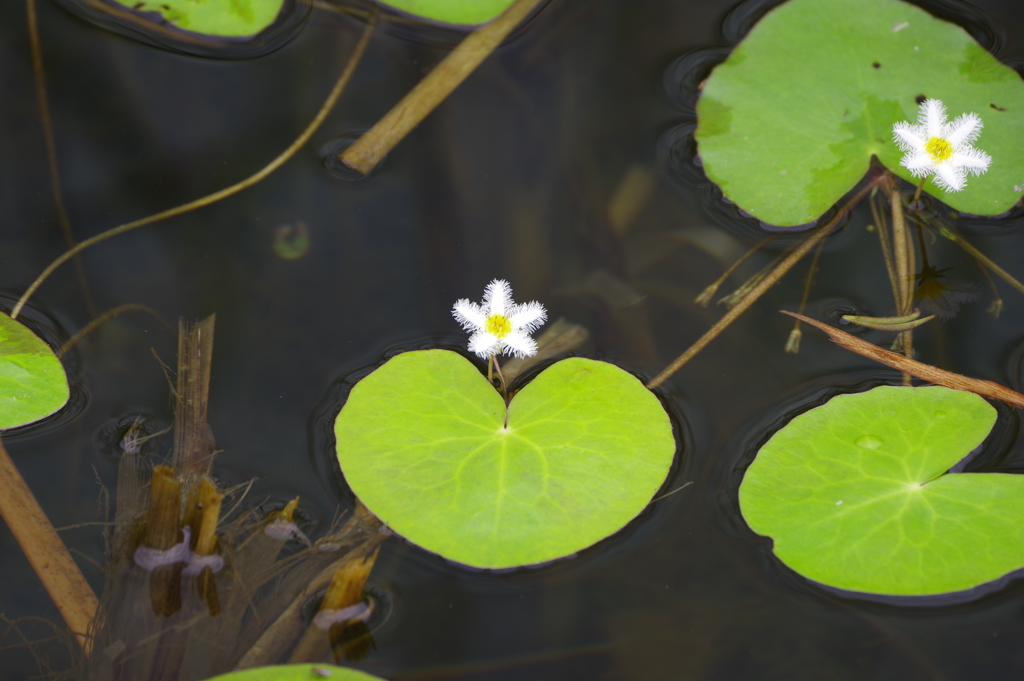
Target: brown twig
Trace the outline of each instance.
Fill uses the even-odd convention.
[[[302,133],[288,148],[261,170],[248,178],[229,187],[188,203],[108,230],[83,241],[64,253],[51,263],[36,279],[21,297],[11,312],[10,317],[16,319],[24,305],[39,287],[59,266],[85,249],[97,243],[132,230],[212,204],[258,183],[290,159],[313,135],[328,115],[350,79],[367,45],[376,23],[371,19],[358,42],[343,71],[318,113]]]
[[[126,312],[136,311],[143,312],[153,317],[169,332],[173,332],[172,328],[162,316],[154,310],[144,305],[138,304],[124,304],[111,309],[91,321],[64,343],[56,353],[57,358],[61,358],[76,344],[93,331],[106,322]]]
[[[3,446],[0,441],[0,513],[76,639],[88,655],[92,641],[85,636],[99,606],[97,598]]]
[[[867,184],[837,210],[835,215],[788,255],[773,271],[760,282],[734,307],[727,313],[689,348],[645,386],[649,389],[655,389],[688,362],[744,312],[781,278],[805,255],[838,224],[854,205],[858,202],[874,187],[879,179],[875,179]]]
[[[514,28],[539,4],[542,0],[516,0],[494,20],[469,34],[458,46],[368,131],[339,156],[344,164],[365,175],[371,172],[385,155],[428,115],[486,59]]]
[[[823,323],[792,312],[782,311],[783,313],[796,318],[825,332],[833,342],[846,349],[900,371],[937,385],[941,385],[952,389],[972,392],[987,398],[999,400],[1018,408],[1024,408],[1024,395],[991,381],[974,379],[913,360],[902,355],[882,348]]]
[[[52,193],[59,224],[68,248],[75,248],[76,242],[64,204],[57,161],[56,146],[46,88],[45,73],[35,4],[36,0],[26,0],[26,8],[36,96],[40,112],[41,125],[46,149]],[[96,317],[96,308],[89,288],[81,258],[77,253],[74,258],[79,285],[86,304],[86,309],[90,317]]]

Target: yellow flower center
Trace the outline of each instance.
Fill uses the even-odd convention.
[[[949,159],[953,153],[953,147],[947,140],[937,137],[931,137],[925,145],[925,150],[935,163],[940,163]]]
[[[512,322],[506,317],[499,314],[494,314],[489,317],[485,324],[485,330],[499,338],[505,337],[512,332]]]

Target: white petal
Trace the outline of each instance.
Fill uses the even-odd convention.
[[[506,316],[508,308],[512,306],[512,292],[509,283],[505,280],[495,279],[486,286],[483,302],[484,303],[485,313],[489,316],[496,314]]]
[[[515,306],[510,310],[509,317],[514,331],[522,331],[523,333],[530,334],[542,325],[546,321],[547,315],[546,310],[543,305],[535,301]]]
[[[967,147],[954,153],[948,162],[954,165],[965,169],[974,174],[980,174],[987,171],[992,161],[991,157],[986,153],[973,147]]]
[[[920,177],[929,174],[935,170],[935,164],[929,155],[923,152],[917,153],[909,153],[903,157],[900,164],[909,170],[913,176]]]
[[[903,121],[895,124],[893,128],[893,137],[895,142],[900,149],[905,152],[917,151],[922,152],[926,141],[924,134],[924,130],[921,126],[913,125],[907,122]]]
[[[948,191],[960,191],[965,186],[966,182],[963,171],[959,168],[947,162],[935,165],[935,184],[941,188]]]
[[[452,313],[457,322],[466,330],[479,331],[483,331],[486,321],[486,316],[479,305],[466,299],[460,299],[455,304],[453,308]]]
[[[919,116],[919,122],[925,127],[925,131],[928,138],[936,137],[940,137],[946,120],[946,112],[944,104],[939,100],[931,99],[927,99],[920,105]]]
[[[501,339],[502,344],[506,350],[511,350],[511,354],[520,358],[532,356],[537,353],[537,346],[534,340],[526,334],[519,331],[514,331]]]
[[[499,338],[493,334],[484,331],[472,335],[469,340],[468,349],[477,355],[482,358],[486,358],[500,351],[501,342]]]
[[[955,149],[959,149],[963,145],[973,142],[979,135],[983,126],[983,122],[979,116],[973,112],[963,114],[947,126],[943,136]]]

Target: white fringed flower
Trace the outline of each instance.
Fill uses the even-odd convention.
[[[536,355],[537,349],[536,343],[529,335],[546,321],[546,311],[543,305],[535,301],[519,305],[513,304],[511,286],[507,281],[496,279],[486,286],[482,304],[477,304],[465,299],[458,300],[453,307],[453,316],[466,330],[472,332],[469,342],[469,350],[483,358],[502,353],[511,354],[520,358]]]
[[[894,141],[904,153],[901,163],[916,177],[924,177],[934,172],[936,185],[947,191],[959,191],[965,187],[967,173],[978,175],[987,171],[992,159],[987,153],[973,147],[971,143],[978,137],[983,126],[981,119],[976,113],[964,113],[951,123],[947,123],[945,107],[940,100],[927,99],[920,104],[918,124],[914,125],[904,121],[895,124],[893,130]]]

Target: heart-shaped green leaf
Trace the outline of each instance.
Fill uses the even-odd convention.
[[[381,4],[390,6],[401,11],[434,21],[451,24],[462,25],[476,25],[487,22],[493,19],[511,5],[514,0],[377,0]]]
[[[903,155],[893,141],[893,125],[900,121],[917,122],[919,97],[938,99],[946,104],[950,119],[970,111],[979,114],[985,127],[975,145],[993,158],[986,174],[970,178],[962,192],[945,192],[929,179],[925,189],[958,211],[990,216],[1010,210],[1024,190],[1024,84],[1016,72],[998,62],[961,28],[934,17],[918,7],[896,0],[791,0],[768,13],[707,80],[698,103],[697,149],[708,177],[719,185],[726,197],[761,220],[774,225],[797,225],[815,220],[863,178],[873,154],[890,170],[917,184],[899,163]]]
[[[282,0],[114,0],[136,11],[158,13],[169,23],[181,29],[206,35],[236,38],[252,36],[269,27],[277,18],[283,4]]]
[[[354,669],[344,668],[326,664],[296,664],[290,665],[270,666],[238,671],[212,677],[209,681],[370,681],[382,681],[380,678]]]
[[[675,441],[670,420],[656,397],[634,377],[611,364],[580,358],[563,360],[546,369],[514,396],[507,410],[503,399],[468,360],[448,350],[427,350],[399,354],[354,386],[335,424],[339,464],[353,491],[371,511],[406,539],[456,562],[483,568],[502,568],[534,564],[570,555],[618,531],[641,512],[664,481],[674,457]]]
[[[0,312],[0,430],[8,429],[37,421],[55,412],[65,404],[69,397],[68,383],[62,364],[47,345],[23,325]]]
[[[793,419],[763,446],[744,476],[739,492],[742,515],[753,530],[774,540],[774,553],[794,571],[823,584],[856,592],[904,596],[931,595],[963,591],[997,579],[1024,566],[1024,476],[998,473],[945,473],[983,441],[996,419],[995,409],[975,394],[938,387],[913,388],[882,386],[863,393],[840,396]]]

